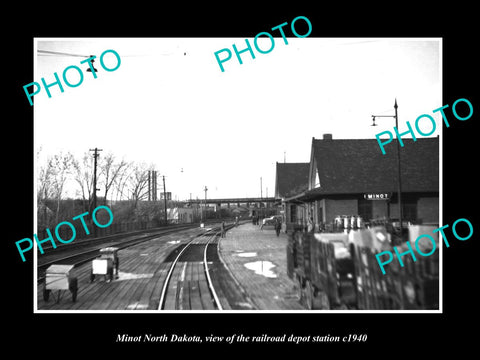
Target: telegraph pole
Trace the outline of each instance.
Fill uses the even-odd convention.
[[[260,196],[261,194],[260,198],[263,198],[263,188],[262,181],[262,177],[260,177],[260,192],[261,192]]]
[[[148,202],[152,201],[151,200],[151,172],[152,171],[148,170]]]
[[[97,159],[99,155],[98,152],[104,150],[96,148],[95,149],[91,149],[88,151],[93,151],[94,153],[94,170],[93,189],[93,209],[90,210],[93,211],[96,207],[97,201],[97,197],[96,192],[100,189],[97,189]],[[94,236],[96,236],[96,227],[93,227],[94,232]]]
[[[204,217],[204,221],[206,221],[206,217],[207,213],[206,215],[207,198],[207,193],[208,189],[205,185],[204,189],[205,195],[204,213],[205,213]]]
[[[165,175],[162,175],[163,179],[164,203],[164,209],[165,211],[164,218],[166,226],[168,224],[167,213],[167,203],[166,192],[165,179]]]
[[[99,189],[96,188],[97,184],[97,159],[99,155],[98,152],[104,150],[96,148],[95,149],[91,149],[89,150],[94,152],[94,170],[93,189],[93,209],[95,209],[97,200],[96,193]]]
[[[157,171],[153,170],[149,170],[148,173],[148,201],[157,201]]]
[[[157,201],[157,171],[153,171],[153,201]]]

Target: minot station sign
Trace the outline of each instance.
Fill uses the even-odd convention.
[[[389,200],[391,195],[390,193],[365,193],[364,195],[364,199],[371,200]]]

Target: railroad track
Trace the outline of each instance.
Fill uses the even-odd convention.
[[[65,244],[60,242],[56,242],[56,248],[53,248],[50,242],[42,246],[44,254],[41,254],[37,247],[38,255],[44,258],[53,253],[54,255],[60,252],[65,251],[71,252],[74,249],[79,249],[96,244],[101,244],[110,241],[116,241],[133,236],[136,236],[144,234],[167,234],[173,232],[196,227],[199,225],[197,224],[184,224],[180,225],[175,225],[167,227],[145,229],[108,235],[94,238],[76,239],[71,243]]]
[[[38,255],[37,270],[37,283],[45,281],[45,271],[51,264],[68,264],[78,266],[92,260],[98,256],[101,248],[109,246],[113,246],[122,249],[150,240],[154,238],[187,229],[194,228],[191,224],[190,226],[178,227],[171,229],[159,231],[147,230],[142,233],[138,232],[127,234],[120,234],[117,236],[109,236],[91,241],[85,241],[75,246],[72,243],[70,247],[63,247],[61,251],[51,250],[48,254]]]
[[[138,246],[119,254],[120,264],[120,276],[149,275],[138,280],[130,281],[122,281],[128,279],[115,279],[109,282],[101,281],[90,282],[91,268],[86,265],[99,255],[98,249],[90,249],[54,259],[56,264],[72,264],[77,268],[74,275],[78,278],[79,289],[77,301],[52,304],[41,301],[41,288],[38,288],[39,309],[57,310],[61,309],[70,310],[88,309],[92,310],[113,309],[111,310],[136,309],[167,310],[249,310],[256,308],[244,291],[237,283],[221,258],[219,248],[220,240],[218,224],[206,229],[198,229],[201,233],[194,231],[187,234],[178,233],[172,236],[173,241],[158,242]],[[155,234],[129,241],[118,242],[114,245],[102,245],[122,248],[129,247],[159,236]],[[231,224],[226,226],[226,231],[235,225]],[[43,264],[43,270],[50,264]],[[45,278],[39,277],[40,283]]]
[[[213,243],[217,241],[220,234],[219,228],[217,227],[193,239],[171,256],[171,264],[164,282],[160,298],[158,310],[224,310],[224,306],[221,302],[210,273],[209,265],[213,263],[213,253],[217,251],[217,244]]]

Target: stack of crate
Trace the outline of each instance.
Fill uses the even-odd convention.
[[[305,233],[298,231],[294,231],[293,233],[289,234],[288,238],[287,251],[287,273],[290,278],[295,279],[297,275],[303,279],[310,268],[310,253],[308,244],[308,240]]]
[[[385,229],[381,227],[351,232],[349,237],[353,243],[353,248],[357,295],[357,305],[359,309],[379,310],[390,309],[438,309],[439,293],[439,260],[438,251],[427,257],[416,255],[416,261],[408,254],[401,258],[404,266],[400,265]],[[415,249],[415,241],[420,234],[430,234],[434,227],[423,226],[409,226],[409,240],[413,249]],[[383,251],[391,251],[394,255],[394,259],[385,268],[386,274],[382,273],[375,255]],[[402,253],[408,250],[407,244],[397,246],[398,253]],[[436,240],[438,245],[438,235]]]
[[[325,240],[318,236],[319,234],[312,235],[308,233],[309,237],[311,258],[311,270],[309,274],[312,282],[316,287],[318,289],[326,293],[332,307],[340,304],[340,300],[338,292],[336,263],[333,244]]]
[[[380,227],[357,231],[349,233],[350,238],[353,243],[352,249],[354,261],[357,296],[357,308],[363,310],[400,309],[402,301],[395,288],[398,284],[398,274],[394,266],[388,269],[391,276],[387,278],[381,271],[375,256],[379,252],[387,250],[391,250],[390,239],[384,228]]]
[[[416,253],[416,261],[414,261],[410,255],[403,256],[402,259],[404,266],[401,270],[402,271],[403,297],[403,304],[405,309],[439,309],[439,245],[438,232],[431,233],[437,227],[431,226],[418,225],[409,227],[409,240],[412,248],[416,250],[415,242],[418,237],[423,234],[429,234],[434,238],[436,250],[430,255],[425,257]],[[432,245],[430,241],[423,238],[417,245],[424,254],[428,254],[432,249]],[[404,244],[397,250],[401,253],[408,250],[407,246]]]
[[[312,251],[312,279],[318,288],[323,288],[327,294],[332,308],[351,307],[356,307],[356,298],[353,275],[354,271],[353,262],[348,246],[348,238],[346,234],[342,233],[321,233],[313,235],[314,239],[311,247]],[[313,264],[315,262],[322,265],[315,268]]]

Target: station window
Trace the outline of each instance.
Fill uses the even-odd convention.
[[[417,220],[417,200],[407,199],[403,201],[402,200],[403,215],[404,220],[415,221]]]
[[[317,224],[322,223],[323,221],[323,207],[321,206],[318,207],[317,216]]]
[[[407,196],[402,197],[402,213],[404,221],[411,221],[413,222],[417,221],[417,215],[418,217],[417,210],[418,210],[417,199],[411,197]],[[393,209],[394,213],[393,218],[398,218],[398,199],[394,198],[390,205]]]
[[[364,199],[359,199],[358,202],[358,214],[363,220],[368,221],[373,218],[373,201]]]
[[[297,219],[297,206],[293,204],[291,205],[290,206],[290,222],[292,223],[296,223]]]

